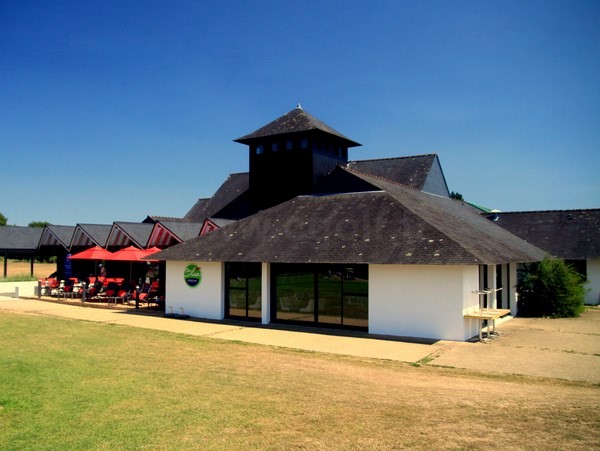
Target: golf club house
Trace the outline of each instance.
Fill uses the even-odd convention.
[[[471,314],[485,307],[516,313],[515,290],[518,263],[543,260],[546,253],[493,222],[468,203],[451,198],[438,157],[434,154],[377,160],[348,161],[348,149],[361,146],[299,107],[236,141],[248,147],[249,173],[231,174],[211,199],[200,199],[182,220],[203,223],[200,236],[178,243],[150,257],[166,262],[165,312],[215,320],[234,319],[325,328],[351,328],[375,334],[464,341],[478,334],[481,324]]]

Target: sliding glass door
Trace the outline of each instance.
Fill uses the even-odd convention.
[[[226,281],[226,297],[225,301],[226,305],[226,316],[230,318],[237,318],[253,320],[260,320],[262,315],[261,302],[261,263],[226,263],[225,269]]]

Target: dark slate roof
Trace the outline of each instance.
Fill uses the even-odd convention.
[[[230,224],[237,221],[234,220],[218,218],[212,217],[214,218],[207,218],[207,219],[220,228]]]
[[[39,242],[44,229],[39,227],[0,226],[0,252],[9,254],[14,253],[30,253],[32,254],[37,252]]]
[[[148,241],[155,225],[147,223],[119,222],[114,222],[106,246],[126,246],[133,241],[133,244],[142,249],[147,247]]]
[[[183,219],[193,220],[198,220],[198,218],[202,217],[202,212],[206,206],[206,205],[210,200],[210,198],[199,198],[196,202],[192,207],[186,214]]]
[[[256,139],[271,136],[310,131],[318,131],[333,135],[344,140],[349,147],[361,146],[360,144],[348,138],[342,134],[298,106],[294,109],[257,130],[233,141],[245,144],[249,144]]]
[[[310,263],[445,264],[493,264],[542,260],[545,253],[474,212],[471,207],[451,199],[424,193],[379,179],[361,175],[366,180],[384,191],[313,196],[301,196],[207,234],[172,247],[156,255],[159,259],[187,261],[232,261]]]
[[[491,213],[487,216],[504,228],[542,249],[555,257],[563,259],[587,259],[600,257],[600,209],[584,209],[582,210],[529,211],[521,212],[505,212]]]
[[[159,223],[181,240],[185,241],[198,236],[202,227],[203,222],[196,222],[184,220],[176,220],[172,219],[170,220],[160,220]]]
[[[511,262],[526,262],[539,261],[547,255],[543,250],[498,227],[491,221],[482,221],[483,217],[466,202],[417,191],[389,181],[366,175],[356,174],[383,190],[392,196],[406,208],[457,243],[464,249],[487,265]]]
[[[40,239],[39,246],[61,246],[67,249],[69,249],[76,227],[74,226],[50,225],[45,226]]]
[[[71,248],[84,247],[90,247],[96,245],[103,247],[106,245],[107,240],[112,228],[112,225],[98,224],[77,224],[70,246]]]
[[[354,161],[348,163],[347,168],[359,171],[363,173],[382,178],[408,186],[422,191],[426,181],[432,167],[437,157],[436,153],[425,155],[411,156],[395,158]]]
[[[246,211],[248,207],[247,202],[240,202],[239,208],[234,208],[237,199],[244,197],[249,187],[249,173],[240,173],[230,174],[226,180],[217,191],[210,199],[200,199],[184,217],[195,222],[203,222],[206,218],[218,216],[221,217],[220,213],[227,214],[229,219],[236,219],[247,215]],[[222,212],[227,209],[232,211]]]
[[[141,222],[144,223],[150,223],[154,224],[160,221],[183,221],[187,220],[185,218],[173,217],[163,216],[149,215]]]
[[[354,174],[350,171],[341,166],[337,166],[334,170],[320,180],[315,186],[313,192],[315,194],[334,194],[356,192],[363,192],[376,190],[379,189]]]

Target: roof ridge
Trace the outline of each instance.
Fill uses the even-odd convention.
[[[149,215],[148,217],[154,220],[170,220],[185,221],[189,221],[189,219],[180,217],[161,216],[157,215]]]
[[[396,160],[412,158],[431,156],[439,156],[435,153],[431,153],[427,154],[411,155],[396,157],[379,158],[360,160],[353,160],[348,162],[348,164],[355,163],[365,162],[382,161]]]
[[[498,211],[493,213],[500,214],[518,214],[539,213],[558,213],[562,212],[567,213],[577,212],[596,211],[600,211],[600,208],[585,208],[583,209],[568,209],[546,210],[535,210],[513,211]]]
[[[77,223],[76,226],[111,226],[112,228],[112,223],[110,224],[91,223],[90,223]]]
[[[368,173],[352,168],[340,166],[344,170],[354,173],[360,176],[364,176],[379,180],[406,188],[410,190],[418,192],[423,192],[418,189],[402,183],[397,181],[391,180],[387,178],[381,176],[375,175]]]

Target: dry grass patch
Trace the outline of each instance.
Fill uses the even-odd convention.
[[[31,269],[31,265],[30,261],[18,260],[13,260],[9,259],[7,263],[7,277],[30,276]],[[56,271],[56,263],[40,263],[34,262],[34,276],[36,279],[49,277],[48,276]],[[4,266],[4,259],[0,257],[0,267],[2,268],[0,271],[0,281],[2,281],[4,274],[3,270]]]
[[[118,326],[50,318],[3,314],[0,318],[0,406],[0,449],[34,448],[40,444],[48,448],[163,448],[230,449],[249,448],[272,449],[295,448],[317,449],[410,448],[451,449],[517,448],[592,449],[598,444],[600,421],[597,414],[600,389],[595,385],[536,378],[487,376],[467,371],[406,365],[400,363],[320,354],[209,339]]]

